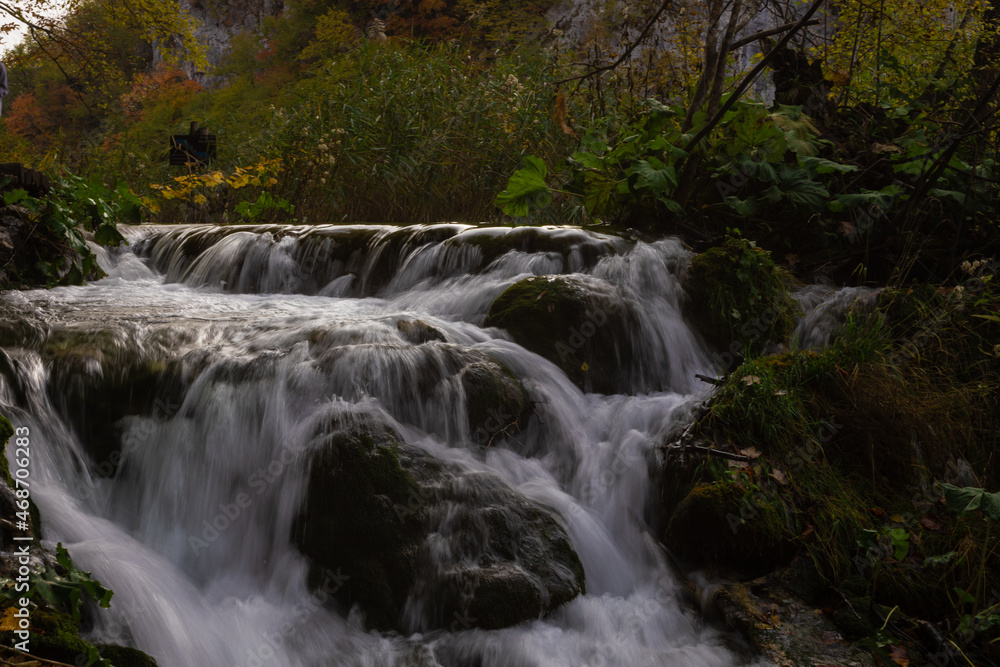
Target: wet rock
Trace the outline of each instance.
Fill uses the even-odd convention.
[[[550,510],[525,498],[498,476],[488,473],[468,473],[405,444],[392,428],[374,416],[349,417],[333,417],[316,433],[305,504],[293,539],[312,562],[310,584],[318,587],[330,573],[336,573],[343,584],[332,593],[344,606],[359,605],[369,627],[410,632],[456,627],[499,628],[538,618],[584,592],[583,569],[566,533]]]
[[[584,391],[611,394],[627,388],[633,356],[633,345],[630,333],[635,327],[633,313],[621,294],[606,282],[580,276],[543,276],[525,279],[509,287],[491,305],[484,325],[505,329],[517,343],[555,363]]]
[[[775,584],[776,575],[744,584],[736,583],[719,586],[711,595],[711,611],[720,615],[729,627],[742,633],[756,650],[772,664],[782,667],[803,667],[817,665],[852,667],[872,667],[878,663],[872,655],[850,644],[822,614],[798,600],[786,590]]]
[[[397,329],[402,337],[409,342],[415,345],[421,345],[428,342],[435,341],[446,341],[444,334],[437,328],[421,320],[399,320],[396,325]]]
[[[47,390],[50,398],[73,427],[94,462],[106,468],[102,473],[112,475],[125,448],[117,423],[124,416],[157,414],[165,419],[179,403],[183,385],[180,365],[145,353],[124,330],[67,329],[54,330],[41,347],[41,356],[51,369]]]
[[[479,361],[467,365],[460,373],[462,387],[465,392],[470,433],[474,442],[483,447],[487,447],[500,437],[509,436],[520,431],[531,410],[531,403],[523,385],[505,366],[493,361]]]
[[[116,667],[157,667],[156,661],[148,655],[137,649],[123,646],[107,644],[98,644],[96,646],[102,657],[110,662]]]

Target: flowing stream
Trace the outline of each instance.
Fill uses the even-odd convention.
[[[107,277],[83,287],[5,293],[0,411],[32,432],[31,478],[46,540],[63,542],[78,565],[115,591],[111,610],[96,611],[92,640],[132,644],[152,655],[162,667],[381,665],[441,666],[745,665],[725,637],[690,613],[652,532],[658,444],[683,425],[708,388],[693,375],[715,373],[710,354],[681,318],[682,291],[677,277],[689,258],[678,242],[632,243],[575,229],[477,228],[457,224],[403,227],[137,227],[126,232],[131,245],[116,251],[99,250]],[[412,445],[467,472],[495,472],[523,496],[556,512],[584,566],[587,592],[544,618],[499,630],[478,630],[459,617],[444,630],[421,631],[420,599],[408,608],[407,633],[367,631],[359,609],[339,609],[307,584],[308,563],[289,538],[306,491],[309,438],[317,422],[331,414],[380,414]],[[635,371],[617,395],[584,394],[558,367],[482,324],[492,301],[518,279],[545,274],[578,274],[612,288],[639,313],[632,333]],[[485,355],[508,367],[532,396],[536,418],[515,438],[500,434],[485,447],[465,417],[465,397],[449,360],[470,354]],[[422,341],[404,334],[413,322],[436,334]],[[126,387],[102,397],[86,394],[94,386]]]

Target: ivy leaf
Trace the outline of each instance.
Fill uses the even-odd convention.
[[[505,214],[515,217],[523,217],[527,215],[533,210],[546,207],[551,201],[553,192],[545,180],[548,171],[543,161],[535,156],[528,156],[524,158],[525,168],[515,171],[508,183],[507,189],[498,195],[496,199],[496,204]]]

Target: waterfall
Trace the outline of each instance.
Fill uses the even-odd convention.
[[[684,424],[707,390],[693,375],[713,372],[710,355],[680,316],[684,295],[676,279],[689,257],[678,242],[635,243],[569,228],[481,228],[453,225],[285,227],[139,227],[125,231],[131,245],[99,256],[108,277],[87,286],[7,293],[0,297],[4,311],[0,412],[33,432],[32,493],[42,513],[44,539],[63,542],[78,565],[115,591],[111,610],[94,610],[94,641],[134,644],[166,667],[366,665],[435,666],[745,665],[721,632],[704,625],[680,600],[680,588],[649,525],[657,496],[650,473],[657,465],[657,444]],[[414,465],[434,468],[437,504],[426,515],[435,527],[420,549],[446,560],[467,547],[451,537],[471,499],[504,498],[564,530],[583,567],[587,591],[542,617],[499,629],[484,629],[463,616],[441,626],[423,623],[437,600],[418,585],[407,599],[400,630],[372,629],[363,609],[334,601],[356,573],[329,571],[321,582],[293,538],[307,495],[317,436],[332,425],[372,420],[387,426]],[[483,326],[490,303],[508,287],[529,276],[573,274],[608,286],[638,313],[631,335],[636,367],[616,395],[586,394],[553,363],[519,346],[503,330]],[[529,416],[516,434],[494,427],[485,439],[472,424],[469,373],[502,367],[526,393]],[[455,560],[469,570],[487,566]]]

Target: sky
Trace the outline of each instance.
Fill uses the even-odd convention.
[[[11,23],[16,23],[18,27],[14,30],[4,34],[0,39],[0,54],[4,54],[22,41],[26,34],[26,28],[21,24],[4,12],[0,12],[0,25]],[[62,7],[64,3],[60,0],[49,0],[49,4],[53,6],[44,12],[46,15],[54,17],[59,15],[63,11]],[[21,4],[18,0],[13,0],[8,3],[16,7]]]

